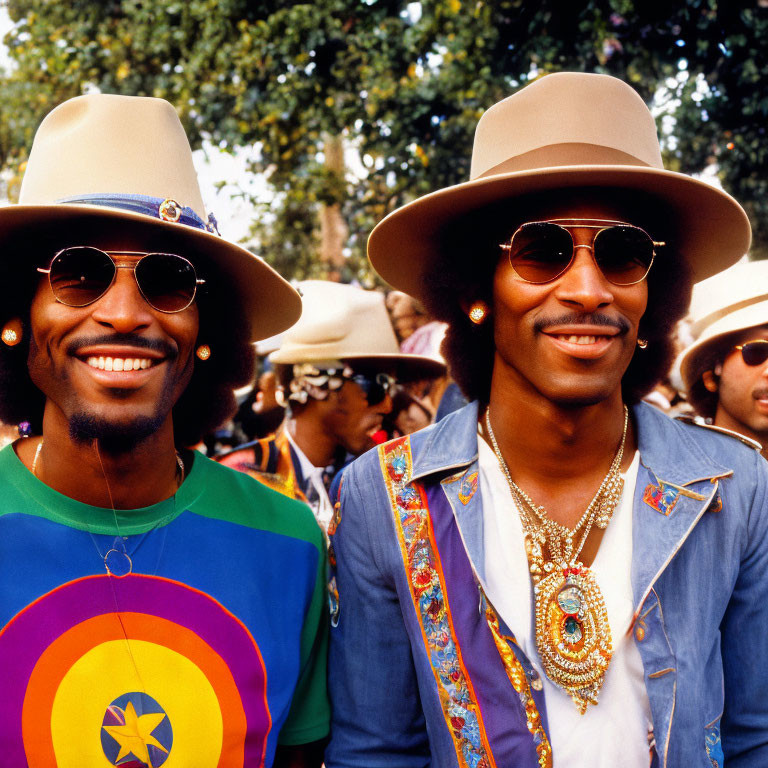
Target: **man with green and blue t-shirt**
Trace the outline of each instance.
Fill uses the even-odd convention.
[[[93,766],[270,766],[319,768],[329,720],[326,686],[325,552],[322,535],[307,507],[187,449],[234,410],[233,388],[244,384],[253,370],[252,341],[283,331],[299,317],[301,300],[293,289],[253,254],[218,237],[214,218],[206,219],[187,140],[172,105],[161,100],[98,94],[69,100],[48,115],[37,132],[18,205],[1,210],[3,312],[0,321],[0,420],[29,423],[31,436],[0,450],[0,761],[6,766],[89,768]]]

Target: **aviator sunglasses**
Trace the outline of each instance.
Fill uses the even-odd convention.
[[[57,301],[71,307],[84,307],[97,301],[107,292],[114,282],[118,269],[132,269],[139,289],[143,297],[152,308],[163,313],[173,313],[182,311],[191,305],[195,298],[198,286],[206,282],[197,278],[193,264],[185,258],[176,254],[123,251],[106,252],[92,246],[75,246],[62,249],[55,254],[48,268],[38,268],[38,272],[48,274],[52,292]],[[112,256],[142,256],[138,261],[115,260]]]
[[[740,351],[744,362],[748,366],[757,366],[763,364],[768,358],[768,340],[755,340],[734,346],[733,349]]]
[[[607,280],[616,286],[626,286],[638,283],[645,279],[653,263],[656,248],[666,244],[653,240],[647,232],[639,227],[620,222],[589,219],[555,219],[523,223],[513,234],[509,242],[499,246],[508,253],[510,265],[517,275],[527,282],[538,284],[551,282],[565,273],[573,262],[577,248],[585,248],[591,251],[595,263]],[[591,245],[575,244],[572,234],[573,229],[585,229],[596,230]]]

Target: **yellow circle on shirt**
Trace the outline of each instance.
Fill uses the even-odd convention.
[[[222,747],[223,727],[220,705],[212,685],[197,665],[172,649],[148,641],[119,639],[101,643],[82,655],[70,668],[62,679],[55,696],[51,713],[51,734],[58,768],[82,768],[86,766],[110,766],[101,745],[101,730],[106,709],[114,700],[131,691],[143,691],[158,702],[170,720],[173,731],[173,743],[163,768],[215,768],[219,763]]]

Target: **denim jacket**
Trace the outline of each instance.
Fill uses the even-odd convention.
[[[633,407],[641,458],[633,508],[633,547],[631,575],[636,607],[634,637],[642,659],[653,722],[655,749],[650,749],[653,766],[723,768],[759,768],[768,767],[768,465],[756,450],[731,437],[697,426],[674,421],[646,404]],[[331,536],[338,603],[331,636],[329,682],[333,712],[332,739],[326,754],[327,768],[457,768],[460,764],[437,696],[435,682],[409,592],[379,457],[374,449],[347,467],[341,489],[338,525]],[[477,403],[472,403],[412,437],[413,478],[428,488],[452,473],[477,470]],[[479,486],[468,502],[457,503],[458,483],[442,483],[468,556],[481,583],[484,578],[482,495]]]

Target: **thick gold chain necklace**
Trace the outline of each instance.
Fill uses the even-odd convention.
[[[628,424],[628,409],[624,405],[624,423],[621,441],[607,473],[592,500],[575,526],[571,528],[560,524],[550,518],[544,507],[537,505],[514,481],[498,446],[487,409],[485,416],[485,424],[491,444],[521,517],[530,572],[535,594],[535,626],[537,646],[546,676],[556,685],[568,693],[582,715],[590,704],[596,704],[612,654],[612,639],[604,601],[593,573],[578,558],[593,526],[604,529],[608,524],[621,497],[624,484],[620,472]]]

